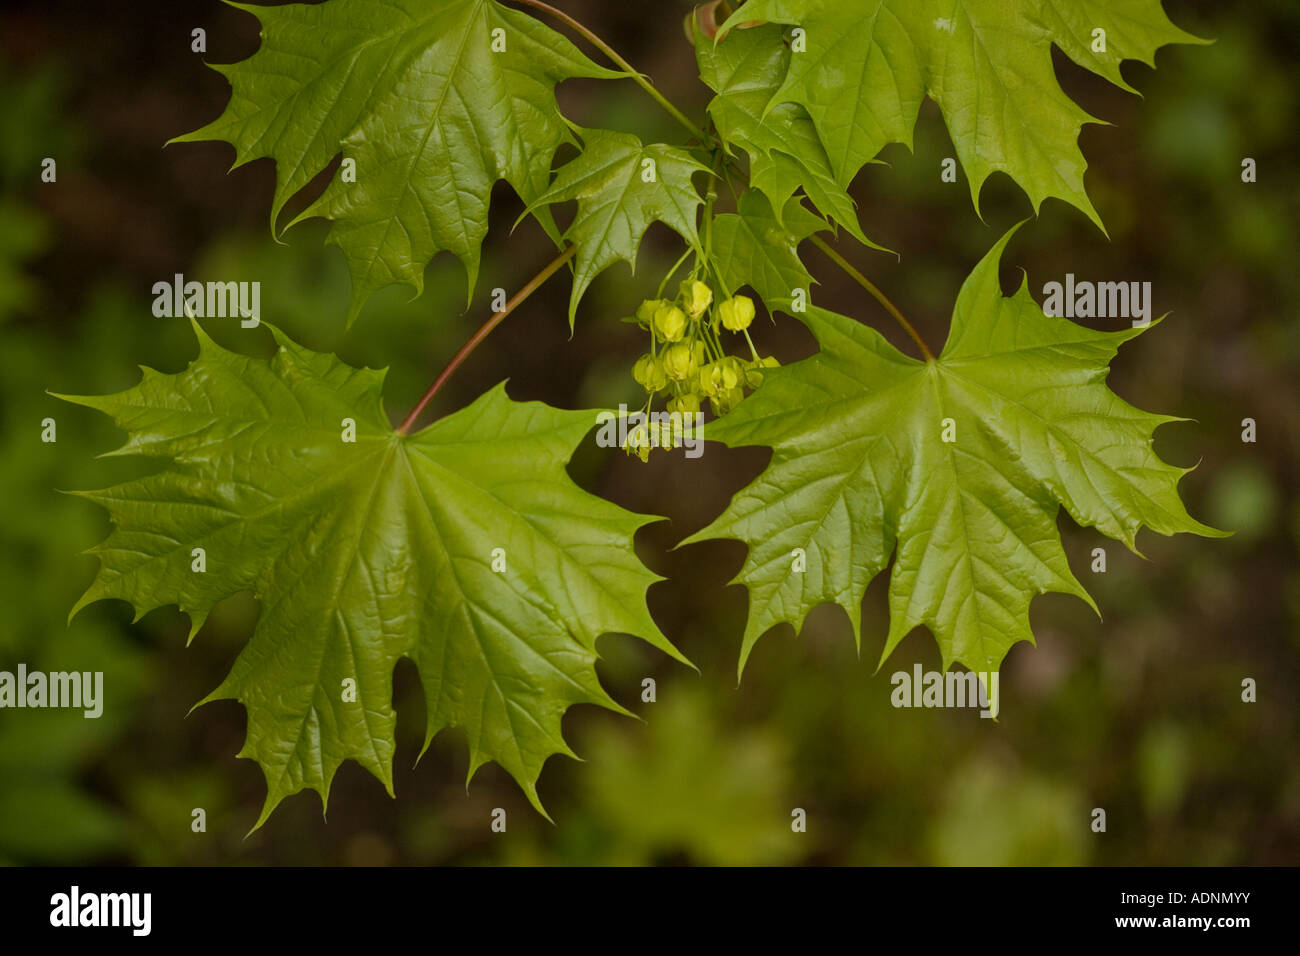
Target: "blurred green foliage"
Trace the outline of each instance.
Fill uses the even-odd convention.
[[[725,866],[786,863],[798,858],[799,848],[783,799],[789,790],[787,750],[776,728],[737,728],[724,725],[714,711],[713,698],[697,686],[675,688],[670,699],[649,709],[644,726],[630,729],[605,723],[590,734],[583,749],[591,771],[584,775],[582,796],[586,811],[577,823],[588,832],[579,838],[586,851],[571,862],[641,865],[674,860]]]
[[[5,608],[0,634],[0,667],[12,672],[20,661],[33,670],[103,671],[108,704],[98,719],[70,710],[6,711],[0,718],[0,861],[74,862],[124,848],[128,829],[122,814],[80,784],[87,765],[108,750],[127,720],[129,703],[144,678],[149,664],[119,620],[100,612],[64,625],[80,578],[75,554],[102,525],[92,509],[68,505],[53,490],[60,476],[84,463],[85,450],[72,440],[42,442],[46,422],[62,409],[44,390],[53,367],[80,373],[84,380],[104,380],[90,340],[85,350],[70,347],[53,330],[34,323],[15,328],[15,317],[34,314],[37,283],[23,272],[23,265],[46,247],[50,225],[39,210],[8,194],[0,204],[0,415],[0,606]],[[25,165],[29,171],[40,162],[31,131],[45,124],[57,143],[73,139],[46,115],[57,110],[53,97],[56,74],[47,68],[24,82],[0,68],[0,177],[9,191]],[[110,326],[93,326],[87,331],[106,342],[113,337]]]

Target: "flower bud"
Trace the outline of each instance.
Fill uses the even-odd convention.
[[[670,303],[665,302],[656,309],[653,319],[654,330],[660,339],[666,342],[677,342],[681,340],[686,328],[686,317],[681,309]]]
[[[739,332],[748,328],[756,314],[755,305],[749,297],[741,295],[727,300],[720,304],[719,310],[722,326],[732,332]]]
[[[706,284],[696,279],[690,279],[681,283],[679,297],[683,308],[692,321],[698,321],[712,302],[713,298],[712,292]]]

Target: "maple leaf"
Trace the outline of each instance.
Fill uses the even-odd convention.
[[[801,316],[822,346],[818,355],[768,373],[758,391],[712,427],[710,437],[731,446],[766,445],[775,449],[767,470],[736,495],[724,515],[683,543],[719,537],[743,540],[750,550],[737,579],[749,589],[749,613],[740,660],[741,670],[757,638],[782,621],[800,628],[808,612],[823,601],[845,608],[860,641],[860,604],[867,586],[896,553],[889,586],[890,625],[881,662],[917,624],[926,624],[936,637],[945,670],[956,661],[975,671],[996,670],[1014,643],[1033,640],[1027,613],[1032,596],[1053,590],[1091,600],[1068,566],[1055,522],[1061,505],[1077,521],[1135,548],[1137,530],[1223,535],[1187,515],[1176,486],[1187,470],[1163,463],[1152,448],[1153,430],[1178,418],[1141,412],[1118,397],[1104,384],[1109,364],[1121,344],[1143,330],[1095,331],[1043,313],[1028,292],[1027,279],[1012,297],[1001,296],[998,262],[1014,228],[979,263],[960,290],[946,347],[936,361],[920,362],[899,352],[876,331],[847,317],[813,307]],[[801,549],[806,570],[795,570],[795,549]]]
[[[327,241],[344,250],[354,284],[349,323],[369,296],[390,284],[407,284],[421,293],[425,266],[439,251],[452,251],[466,267],[470,295],[475,287],[492,186],[504,178],[527,203],[547,187],[554,150],[571,139],[555,101],[555,85],[572,77],[613,78],[624,75],[595,65],[565,38],[531,17],[490,0],[333,0],[319,5],[236,6],[259,17],[263,44],[253,56],[239,63],[215,66],[232,84],[231,101],[218,120],[172,141],[226,140],[236,148],[236,166],[267,156],[278,164],[271,214],[273,224],[286,202],[340,155],[355,164],[354,183],[336,174],[322,196],[292,221],[321,215],[334,223]]]
[[[696,218],[703,201],[692,182],[693,175],[709,170],[684,150],[660,144],[645,145],[634,135],[598,129],[582,131],[585,144],[582,153],[558,169],[552,185],[531,204],[525,214],[538,207],[577,199],[577,214],[564,236],[577,247],[568,320],[573,327],[577,306],[590,283],[600,272],[622,259],[634,268],[641,239],[654,220],[665,223],[696,249],[700,246]]]
[[[750,185],[766,194],[779,218],[794,192],[801,187],[821,213],[847,229],[855,237],[872,248],[882,249],[863,234],[852,199],[847,192],[848,181],[838,182],[812,121],[803,107],[791,102],[772,102],[789,68],[790,52],[782,42],[782,29],[774,24],[740,31],[723,43],[716,44],[703,35],[696,24],[695,47],[701,79],[717,93],[708,108],[723,142],[738,145],[750,155]]]
[[[138,613],[172,603],[191,616],[191,640],[217,601],[250,589],[263,608],[252,637],[209,700],[236,699],[248,710],[248,734],[240,755],[256,759],[266,774],[268,793],[258,827],[285,796],[311,787],[327,802],[331,780],[343,760],[353,758],[392,789],[395,713],[392,704],[392,670],[402,656],[417,665],[427,704],[426,745],[442,727],[463,726],[470,749],[469,776],[490,759],[508,769],[540,812],[535,780],[549,755],[570,752],[561,735],[561,716],[572,703],[593,703],[627,713],[602,690],[594,668],[596,639],[605,632],[632,633],[682,661],[648,614],[644,591],[658,579],[637,560],[631,539],[648,520],[581,490],[564,469],[597,414],[511,401],[501,386],[410,437],[394,431],[381,405],[382,371],[348,367],[332,356],[307,350],[273,329],[279,348],[270,360],[245,357],[216,346],[197,325],[199,356],[177,375],[146,369],[139,385],[115,395],[64,398],[106,412],[130,437],[116,453],[162,458],[164,470],[87,496],[108,508],[115,528],[92,552],[100,561],[99,573],[74,610],[105,597],[128,601]]]
[[[757,20],[798,26],[803,51],[791,55],[783,83],[771,98],[764,125],[775,125],[774,108],[786,102],[798,104],[810,115],[837,181],[844,185],[889,142],[910,143],[920,104],[927,95],[939,103],[978,210],[980,188],[991,172],[1005,171],[1026,191],[1036,211],[1048,196],[1059,197],[1085,212],[1098,226],[1102,225],[1082,184],[1086,163],[1076,143],[1083,123],[1095,121],[1062,91],[1055,78],[1050,49],[1054,43],[1075,63],[1130,91],[1119,70],[1123,60],[1136,59],[1153,66],[1155,50],[1166,44],[1205,42],[1175,27],[1164,14],[1159,0],[774,0],[749,0],[718,31],[720,43],[735,25]]]

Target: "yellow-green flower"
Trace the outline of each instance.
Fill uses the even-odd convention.
[[[643,301],[638,307],[635,314],[635,318],[642,327],[647,329],[651,328],[656,311],[663,305],[672,305],[665,300],[659,299],[649,299]]]
[[[735,408],[744,398],[744,393],[742,389],[737,387],[720,391],[718,395],[710,399],[716,415],[721,416],[726,414]]]
[[[779,361],[773,357],[769,356],[744,362],[745,376],[745,387],[756,389],[762,384],[764,377],[762,369],[779,367]]]
[[[707,393],[711,396],[738,388],[744,379],[744,367],[738,358],[728,356],[712,364],[710,375],[712,389]]]
[[[718,308],[719,316],[723,327],[733,332],[739,332],[748,328],[756,314],[756,310],[753,300],[746,296],[740,295],[722,302]]]
[[[663,368],[666,375],[674,381],[681,382],[689,378],[696,369],[696,363],[691,346],[685,343],[679,342],[668,347],[663,354]]]
[[[627,435],[622,447],[630,455],[635,454],[644,462],[648,461],[651,446],[649,432],[647,426],[643,423],[630,430]]]
[[[670,303],[665,302],[656,309],[653,319],[654,331],[663,342],[678,342],[683,338],[686,328],[686,316],[681,309]]]
[[[679,413],[685,415],[693,415],[699,412],[701,407],[701,399],[699,395],[694,393],[688,393],[670,400],[667,404],[667,410],[671,413]]]
[[[714,383],[713,373],[716,363],[707,363],[700,366],[698,373],[698,389],[704,396],[712,397],[718,392]]]
[[[633,378],[649,393],[654,394],[667,387],[667,379],[662,360],[657,356],[646,354],[638,359],[633,367]]]
[[[713,295],[711,289],[704,283],[695,279],[690,279],[681,283],[679,298],[683,308],[692,321],[698,321],[713,301]]]

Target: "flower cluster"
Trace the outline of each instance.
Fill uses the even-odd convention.
[[[706,400],[717,417],[732,410],[763,381],[763,370],[780,364],[774,357],[759,357],[747,330],[757,314],[753,300],[741,294],[716,302],[713,291],[705,282],[693,278],[682,281],[677,298],[643,300],[633,321],[651,333],[651,350],[636,360],[632,375],[648,394],[647,411],[657,396],[667,397],[667,412],[693,416],[701,411]],[[744,336],[752,357],[747,360],[726,353],[720,334],[721,330]],[[627,442],[625,449],[646,460],[653,443],[648,435]],[[670,440],[659,447],[672,447]]]

